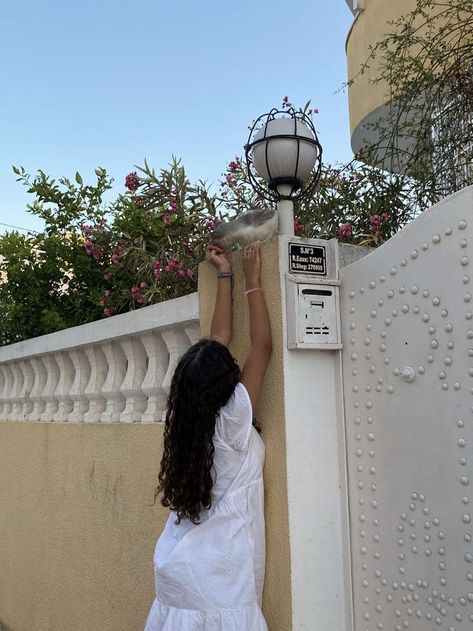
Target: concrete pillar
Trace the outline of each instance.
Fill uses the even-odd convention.
[[[265,477],[265,498],[267,558],[263,608],[270,631],[288,631],[292,628],[291,577],[286,459],[286,433],[284,403],[284,371],[281,288],[278,278],[278,242],[276,238],[262,245],[262,282],[270,312],[274,348],[264,385],[255,414],[263,429],[262,435],[266,448]],[[242,367],[249,350],[249,323],[244,284],[241,253],[233,253],[231,257],[235,279],[233,307],[234,332],[230,350]],[[199,269],[200,322],[202,336],[208,335],[215,301],[216,281],[215,269],[209,263],[202,263]]]
[[[340,365],[340,350],[287,350],[286,338],[285,274],[288,269],[288,240],[295,243],[296,237],[279,236],[262,245],[262,282],[270,314],[273,339],[273,353],[255,414],[263,429],[262,436],[266,446],[265,481],[265,499],[267,546],[267,564],[263,608],[270,631],[348,631],[352,628],[351,617],[344,434],[342,418],[342,397]],[[242,367],[249,349],[248,310],[243,290],[242,255],[238,252],[231,255],[235,280],[233,308],[234,334],[230,349]],[[208,263],[202,263],[199,273],[200,316],[202,335],[208,335],[215,298],[216,284],[215,270]]]

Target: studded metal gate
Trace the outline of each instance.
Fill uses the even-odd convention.
[[[473,629],[473,494],[473,297],[473,187],[451,196],[418,218],[383,246],[359,261],[341,270],[341,307],[343,342],[343,369],[348,468],[352,569],[355,631],[401,630],[428,631],[433,630],[464,631]]]

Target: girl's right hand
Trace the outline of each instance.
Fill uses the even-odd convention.
[[[260,286],[261,259],[260,252],[260,241],[252,242],[244,248],[244,252],[243,263],[246,286],[247,289],[251,289]]]

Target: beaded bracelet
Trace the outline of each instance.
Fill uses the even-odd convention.
[[[249,294],[255,292],[262,291],[264,290],[260,287],[256,287],[258,288],[252,288],[247,290],[246,289],[244,293],[248,296]]]
[[[217,274],[217,278],[230,278],[231,280],[231,290],[233,294],[234,280],[234,276],[232,272],[218,272]]]

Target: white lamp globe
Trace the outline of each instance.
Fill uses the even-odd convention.
[[[294,187],[300,187],[309,176],[314,168],[318,155],[318,150],[313,133],[303,121],[297,119],[281,117],[270,120],[259,130],[254,139],[255,144],[252,149],[252,158],[254,166],[257,172],[266,182],[275,187],[283,180],[294,179]],[[305,142],[304,138],[310,139]]]

